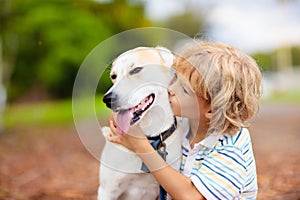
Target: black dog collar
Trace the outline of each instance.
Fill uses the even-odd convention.
[[[157,150],[161,147],[163,146],[163,142],[170,136],[171,136],[176,129],[177,127],[177,121],[175,115],[174,117],[174,121],[170,128],[165,131],[161,133],[160,134],[160,135],[153,137],[148,137],[146,138],[150,141],[152,141],[151,144],[154,149]]]
[[[150,143],[152,146],[159,154],[165,161],[168,153],[167,153],[166,149],[166,145],[164,141],[170,136],[174,133],[173,132],[177,129],[177,122],[176,117],[174,117],[174,121],[171,127],[157,136],[153,137],[147,137],[149,141],[153,141]],[[150,173],[150,171],[147,166],[143,163],[142,162],[141,170],[147,173]]]

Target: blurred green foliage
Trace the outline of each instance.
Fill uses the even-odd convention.
[[[85,58],[94,47],[111,36],[126,30],[141,27],[148,27],[154,24],[181,32],[191,37],[195,37],[199,33],[205,37],[205,17],[199,13],[187,12],[177,14],[162,22],[151,22],[145,15],[145,2],[141,1],[123,0],[108,0],[104,1],[94,0],[0,0],[0,85],[3,81],[8,93],[8,97],[10,102],[17,100],[33,92],[39,95],[44,95],[56,98],[71,97],[74,82],[78,69]],[[253,55],[263,70],[269,71],[277,69],[276,56],[276,51],[269,53],[257,53]],[[109,70],[107,68],[100,80],[102,86],[97,89],[99,93],[105,92],[111,84],[108,74]],[[300,66],[300,47],[291,47],[292,59],[293,66]],[[149,35],[149,38],[155,39],[155,35]]]
[[[270,54],[262,53],[257,53],[253,55],[253,57],[257,62],[258,66],[259,65],[261,69],[265,71],[269,71],[271,70],[273,65],[272,60],[272,56]]]
[[[259,52],[252,55],[255,59],[260,67],[265,71],[274,71],[280,68],[279,63],[277,63],[276,57],[280,48],[272,52],[268,53],[259,53]],[[287,48],[290,52],[291,54],[291,62],[290,64],[294,67],[300,67],[300,47],[298,46],[295,46],[291,47],[285,47],[286,50]]]
[[[73,122],[72,102],[71,98],[66,100],[55,101],[47,102],[43,102],[32,104],[21,104],[12,106],[8,106],[5,111],[3,122],[5,129],[10,129],[16,126],[39,126],[60,125],[69,124]],[[100,96],[96,96],[94,105],[95,109],[93,110],[86,109],[86,104],[91,102],[91,99],[82,99],[78,102],[77,113],[77,120],[85,119],[93,115],[95,111],[97,117],[100,119],[104,118],[106,119],[110,111],[101,100],[104,97]]]
[[[293,66],[298,67],[300,67],[300,46],[294,46],[296,47],[292,47],[292,62]]]
[[[165,26],[173,30],[180,31],[178,32],[184,33],[190,37],[193,38],[199,33],[203,34],[200,32],[203,31],[204,22],[203,22],[201,17],[197,16],[200,14],[196,15],[195,13],[189,12],[184,12],[184,13],[172,16],[165,22],[164,21],[164,26]],[[199,38],[202,39],[204,38]]]
[[[295,90],[277,91],[273,92],[270,96],[263,100],[263,103],[266,103],[271,104],[269,103],[280,104],[297,105],[299,105],[300,103],[300,91],[293,89]]]
[[[3,45],[4,83],[8,90],[9,100],[12,101],[21,97],[28,91],[38,88],[46,90],[49,95],[55,97],[70,97],[72,92],[73,83],[80,65],[84,59],[93,48],[102,41],[112,35],[131,28],[146,26],[151,26],[150,22],[144,15],[144,6],[141,4],[129,4],[124,0],[117,0],[106,3],[88,0],[45,0],[41,1],[33,0],[2,0],[0,3],[1,16],[0,25],[0,35]],[[106,78],[106,82],[111,81]]]

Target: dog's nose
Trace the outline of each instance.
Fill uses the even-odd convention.
[[[115,93],[111,92],[107,94],[103,97],[103,102],[105,103],[108,108],[110,108],[114,107],[114,106],[116,103],[117,99],[117,95]]]

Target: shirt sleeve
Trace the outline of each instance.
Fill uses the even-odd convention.
[[[242,153],[240,149],[235,146],[220,146],[222,147],[217,147],[203,160],[202,164],[197,172],[191,174],[191,178],[192,182],[202,195],[207,199],[233,199],[237,198],[243,189],[245,182],[247,174],[246,173],[246,167],[245,160]]]

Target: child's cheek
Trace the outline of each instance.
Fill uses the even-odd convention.
[[[176,109],[176,98],[174,97],[170,97],[169,100],[170,105],[173,111],[173,113]]]

